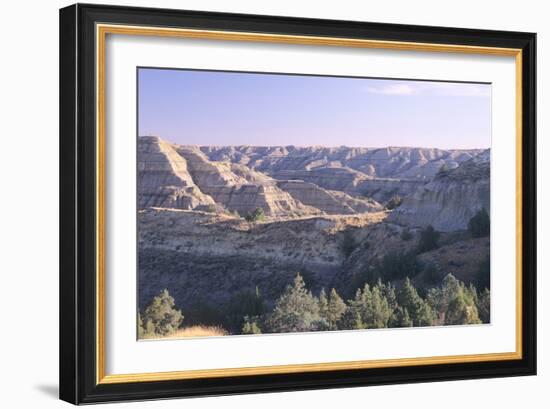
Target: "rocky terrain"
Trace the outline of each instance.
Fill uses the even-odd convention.
[[[345,297],[352,297],[356,287],[376,276],[380,279],[398,284],[403,277],[397,277],[382,264],[384,259],[414,254],[415,267],[407,274],[426,287],[434,280],[434,268],[440,276],[449,272],[467,283],[475,283],[479,263],[489,255],[489,237],[475,238],[468,233],[468,223],[479,210],[490,208],[490,150],[449,150],[416,148],[278,147],[227,146],[223,147],[174,145],[157,137],[145,136],[138,140],[138,185],[139,303],[142,310],[161,289],[167,288],[190,320],[197,305],[223,310],[233,297],[244,290],[257,288],[270,306],[298,271],[313,292],[335,287]],[[429,250],[417,250],[424,230],[430,224],[439,234],[437,246]]]
[[[400,223],[416,226],[425,226],[430,224],[437,230],[444,231],[465,230],[469,221],[480,209],[490,210],[490,151],[487,150],[462,163],[456,168],[439,172],[432,181],[420,187],[412,194],[405,197],[401,206],[392,213],[390,220]]]
[[[385,208],[374,200],[365,197],[354,197],[340,191],[324,189],[313,183],[305,182],[301,180],[282,180],[277,182],[277,186],[281,189],[287,192],[293,197],[305,204],[317,208],[327,214],[352,214],[381,211]]]
[[[368,177],[375,178],[414,179],[428,180],[434,177],[441,167],[454,168],[463,162],[477,155],[482,151],[478,149],[462,150],[446,150],[426,148],[405,148],[397,147],[375,148],[331,147],[298,147],[294,146],[266,147],[245,146],[217,147],[201,147],[201,149],[211,160],[243,164],[254,170],[270,174],[280,171],[297,170],[309,170],[327,168],[346,168],[355,170]]]
[[[140,302],[144,305],[163,288],[169,288],[180,304],[187,307],[199,298],[208,296],[210,302],[223,305],[232,295],[244,289],[258,287],[270,302],[279,294],[299,270],[319,290],[321,285],[330,286],[346,258],[341,248],[345,231],[351,228],[359,230],[370,225],[376,225],[387,216],[384,212],[347,216],[318,216],[275,222],[251,223],[229,215],[215,215],[205,212],[157,209],[148,209],[139,212],[140,283],[147,283],[146,287],[140,285]]]
[[[189,172],[186,161],[178,154],[170,144],[157,137],[143,137],[139,139],[138,150],[138,202],[140,208],[153,207],[177,208],[182,209],[197,209],[215,205],[214,200],[199,189],[193,180]]]

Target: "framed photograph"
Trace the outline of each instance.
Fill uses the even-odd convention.
[[[535,33],[526,33],[92,5],[74,5],[60,10],[60,184],[61,188],[60,319],[60,398],[74,404],[113,401],[327,388],[536,374]]]

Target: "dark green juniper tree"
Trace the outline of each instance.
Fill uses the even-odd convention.
[[[490,292],[486,287],[479,295],[477,304],[478,312],[480,320],[484,323],[490,323]]]
[[[415,253],[411,251],[412,252],[390,252],[376,262],[373,273],[378,274],[378,280],[381,276],[385,280],[397,280],[402,279],[408,276],[415,276],[420,270],[420,266]]]
[[[395,310],[389,323],[389,327],[393,328],[408,327],[413,327],[413,322],[410,317],[407,309],[403,307],[399,306]]]
[[[436,319],[436,315],[430,305],[422,299],[413,285],[409,278],[406,278],[402,287],[398,294],[398,302],[400,306],[406,309],[413,323],[413,326],[431,326]]]
[[[345,257],[348,258],[358,246],[358,244],[355,239],[352,232],[348,230],[344,233],[341,245],[341,249]]]
[[[479,265],[477,273],[476,272],[475,283],[479,290],[486,289],[484,288],[490,289],[490,257],[486,256]]]
[[[251,317],[245,316],[244,318],[244,322],[241,333],[246,335],[249,334],[261,334],[261,329],[259,324],[258,323],[258,317]]]
[[[298,273],[291,284],[289,284],[276,302],[273,310],[269,314],[265,310],[265,306],[258,289],[245,291],[237,294],[225,307],[225,312],[218,312],[232,318],[225,323],[234,322],[230,328],[232,333],[253,334],[333,330],[387,328],[439,325],[461,325],[487,323],[490,319],[490,291],[486,288],[479,293],[474,285],[467,286],[450,274],[445,277],[440,286],[430,289],[424,299],[407,276],[397,290],[391,283],[383,283],[380,279],[373,285],[366,283],[356,291],[355,296],[345,303],[333,287],[328,295],[323,288],[317,298],[307,288],[302,275]],[[138,336],[142,338],[168,335],[174,333],[181,325],[184,316],[175,306],[174,299],[165,288],[152,301],[145,311],[137,314],[138,326]]]
[[[244,290],[234,295],[229,301],[227,305],[225,314],[226,318],[224,323],[231,332],[239,332],[245,323],[245,317],[261,317],[265,312],[265,304],[259,288],[256,286],[254,290]]]
[[[380,290],[383,295],[387,300],[389,305],[392,310],[396,309],[398,307],[396,294],[395,287],[389,283],[387,284],[382,283],[382,282],[379,278],[376,285],[380,288]]]
[[[322,288],[319,298],[319,310],[321,318],[326,322],[327,326],[327,330],[335,330],[339,329],[339,323],[342,317],[345,312],[347,307],[345,303],[334,288],[333,288],[327,298],[326,293]]]
[[[490,234],[490,219],[488,214],[484,207],[482,208],[471,218],[468,224],[468,229],[473,238],[485,237]]]
[[[478,300],[476,289],[472,285],[467,287],[460,281],[455,278],[452,274],[448,274],[444,279],[441,286],[430,290],[427,297],[428,302],[438,315],[438,323],[448,325],[478,324],[482,322],[479,318],[477,306]]]
[[[377,284],[371,288],[367,283],[362,289],[358,289],[354,299],[349,300],[348,305],[342,324],[344,328],[349,329],[383,328],[387,328],[392,317],[393,310],[384,293],[385,289],[382,288]]]
[[[265,218],[265,213],[263,209],[261,208],[257,208],[252,212],[248,213],[245,217],[246,220],[250,222],[263,221]]]
[[[436,249],[439,247],[438,241],[440,236],[440,233],[434,229],[432,225],[428,225],[422,232],[421,230],[417,251],[419,254],[425,252]]]
[[[296,276],[292,285],[288,285],[285,290],[276,303],[275,308],[268,318],[266,324],[269,331],[278,333],[291,332],[316,331],[325,326],[320,315],[318,300],[307,290],[303,279],[299,273]]]
[[[398,207],[402,204],[403,200],[400,196],[394,196],[386,203],[386,207],[388,210],[392,210]]]
[[[176,308],[174,298],[169,293],[167,289],[163,289],[158,296],[155,296],[151,304],[144,311],[143,316],[139,316],[143,332],[142,335],[154,335],[163,336],[175,332],[180,326],[184,317],[181,311]]]

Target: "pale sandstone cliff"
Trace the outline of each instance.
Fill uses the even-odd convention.
[[[324,189],[340,191],[359,198],[367,197],[382,203],[397,195],[402,197],[414,193],[416,189],[432,179],[442,169],[453,169],[482,151],[478,149],[460,150],[446,150],[431,148],[390,147],[384,148],[322,147],[297,147],[293,146],[279,147],[228,146],[223,147],[209,146],[200,149],[212,160],[243,164],[250,168],[280,180],[300,180],[314,184]]]
[[[307,147],[288,146],[284,147],[238,146],[205,146],[200,149],[206,153],[211,160],[244,164],[252,169],[271,174],[275,174],[280,171],[301,170],[311,170],[323,168],[347,168],[355,170],[371,178],[415,179],[428,180],[432,179],[442,167],[449,169],[455,168],[461,163],[480,153],[481,149],[449,150],[430,148],[397,147],[377,148],[330,147],[311,146]]]
[[[436,230],[445,231],[462,230],[467,229],[469,220],[481,209],[490,210],[490,151],[486,150],[475,157],[463,163],[455,169],[440,172],[432,181],[426,184],[404,199],[402,205],[391,213],[390,220],[394,222],[414,226],[426,226],[431,224]]]
[[[199,148],[192,146],[175,146],[156,137],[142,137],[139,142],[139,208],[152,207],[194,209],[199,206],[235,212],[245,215],[260,207],[268,217],[293,217],[320,214],[349,214],[378,211],[382,210],[382,205],[367,197],[353,197],[339,190],[348,179],[350,190],[354,190],[359,180],[366,179],[363,174],[348,168],[326,169],[304,171],[311,177],[332,190],[328,190],[312,183],[293,181],[280,181],[239,163],[233,163],[212,161]],[[274,157],[281,156],[285,151],[275,150],[266,154]]]
[[[139,208],[152,207],[150,206],[184,209],[188,210],[215,205],[214,200],[209,196],[204,194],[195,184],[188,170],[187,163],[173,148],[170,144],[157,137],[140,137],[138,145],[138,184],[139,188],[138,201]]]
[[[288,193],[301,202],[305,204],[319,209],[328,214],[351,214],[380,211],[384,209],[380,204],[373,200],[366,198],[355,198],[345,193],[333,190],[328,190],[321,188],[315,184],[297,180],[291,180],[289,181],[278,181],[277,186]]]
[[[287,193],[278,188],[275,181],[268,177],[249,170],[244,166],[237,166],[227,163],[210,161],[206,155],[197,147],[187,146],[178,146],[177,151],[187,162],[189,171],[194,181],[202,191],[208,194],[217,202],[230,211],[234,211],[243,215],[253,212],[256,208],[261,208],[267,216],[279,217],[292,216],[299,216],[322,213],[317,209],[306,206]]]
[[[469,219],[482,207],[488,208],[489,195],[488,186],[489,151],[471,150],[449,150],[410,148],[395,148],[373,149],[366,148],[278,147],[203,147],[174,145],[155,137],[142,137],[139,143],[139,208],[152,206],[169,208],[226,210],[245,215],[260,207],[268,217],[299,217],[318,214],[350,214],[382,210],[378,202],[385,203],[393,196],[405,197],[403,204],[390,218],[397,222],[414,226],[421,226],[431,223],[438,229],[446,231],[464,229]],[[487,171],[481,178],[477,176],[481,168]]]

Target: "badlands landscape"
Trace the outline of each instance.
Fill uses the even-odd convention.
[[[371,148],[304,146],[190,146],[174,144],[157,136],[141,136],[138,141],[138,169],[139,337],[227,335],[434,325],[477,324],[489,322],[489,270],[490,149],[451,150],[403,147]],[[166,307],[171,322],[160,328],[154,314]]]

